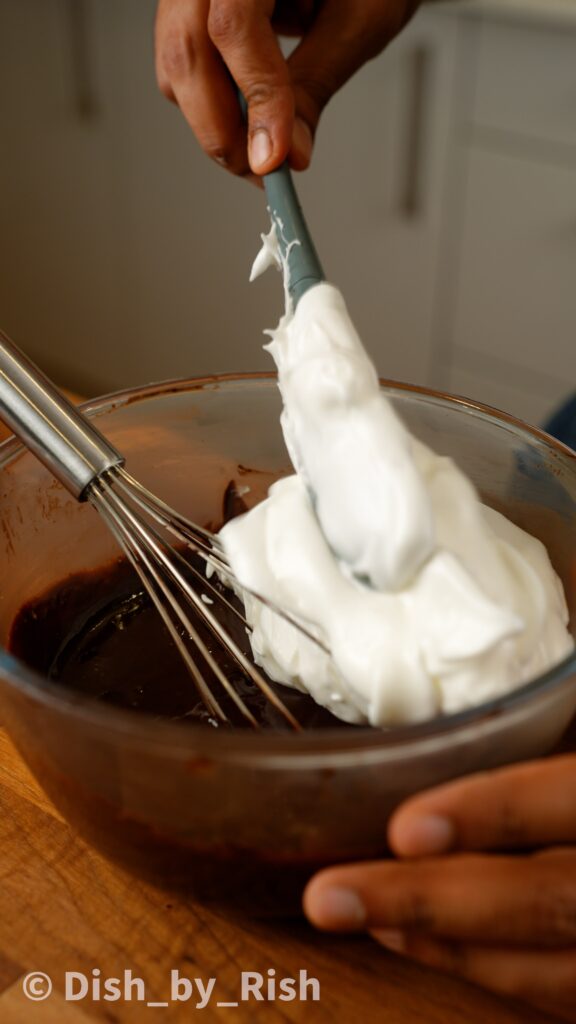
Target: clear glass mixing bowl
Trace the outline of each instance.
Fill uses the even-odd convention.
[[[463,713],[387,732],[366,729],[311,731],[299,735],[215,730],[153,719],[99,703],[48,681],[5,652],[0,652],[0,718],[42,786],[78,830],[104,852],[161,885],[255,913],[297,911],[303,882],[321,865],[386,854],[386,819],[405,796],[460,775],[543,754],[554,747],[576,710],[576,656],[506,697]],[[83,406],[126,457],[129,471],[176,508],[203,525],[221,520],[223,492],[231,479],[250,486],[246,502],[260,500],[272,479],[290,470],[279,427],[280,400],[274,378],[267,375],[179,381],[128,391]],[[454,457],[489,502],[543,541],[563,581],[574,627],[576,604],[576,456],[553,439],[505,415],[464,400],[401,385],[384,384],[384,389],[413,432],[438,451]],[[23,604],[74,573],[111,564],[118,554],[114,541],[91,507],[77,504],[14,438],[0,446],[0,642],[6,648],[14,618]]]

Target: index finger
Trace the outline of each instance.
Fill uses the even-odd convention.
[[[323,869],[307,884],[303,899],[305,912],[313,924],[325,930],[370,930],[379,929],[426,934],[455,940],[535,947],[572,946],[576,945],[576,850],[551,851],[547,857],[492,856],[466,853],[408,862],[370,862]]]
[[[160,87],[167,97],[176,101],[206,153],[219,163],[237,174],[247,174],[249,170],[246,148],[246,133],[238,102],[236,91],[218,52],[209,38],[207,27],[209,0],[196,0],[195,4],[183,3],[163,3],[159,5],[156,26],[157,75]]]
[[[441,786],[407,800],[393,815],[388,828],[389,843],[395,854],[404,857],[421,857],[453,850],[474,850],[527,848],[560,843],[576,842],[576,755],[565,756],[527,763],[480,774]]]

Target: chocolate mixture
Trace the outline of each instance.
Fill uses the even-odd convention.
[[[160,717],[213,726],[218,724],[204,708],[186,667],[151,600],[145,592],[136,574],[124,558],[101,570],[74,575],[28,603],[20,610],[12,628],[9,646],[13,654],[53,681],[116,706]],[[191,610],[192,623],[258,721],[267,728],[286,728],[283,718],[244,675],[233,660],[224,652],[198,614]],[[309,728],[348,727],[307,696],[287,687],[271,683],[301,724]],[[218,618],[246,654],[251,652],[244,625],[234,614],[223,606],[217,606]],[[203,665],[202,672],[213,692],[235,725],[242,726],[244,721],[207,668]],[[224,496],[224,521],[245,510],[234,486],[230,484]],[[198,558],[195,565],[202,577],[194,582],[195,589],[202,594],[203,563]],[[220,590],[240,608],[234,596],[220,584],[216,583]]]

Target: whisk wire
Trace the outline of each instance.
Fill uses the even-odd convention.
[[[123,493],[125,498],[138,506],[178,539],[182,539],[192,544],[195,550],[204,555],[207,562],[217,571],[226,566],[224,554],[217,537],[203,528],[193,523],[170,507],[129,474],[123,467],[114,472],[115,487]]]
[[[135,502],[143,511],[147,512],[179,540],[187,544],[205,559],[206,563],[215,571],[236,584],[236,579],[227,561],[218,537],[193,523],[181,514],[176,512],[127,473],[125,469],[119,467],[114,472],[114,477],[126,498]],[[330,651],[320,638],[309,630],[302,621],[255,590],[242,584],[241,589],[295,628],[329,656]],[[247,626],[247,622],[240,610],[227,600],[225,596],[217,592],[218,600],[223,603]],[[194,570],[196,576],[213,591],[206,577]]]
[[[152,530],[142,524],[117,498],[112,491],[100,488],[101,506],[114,521],[122,540],[124,549],[136,555],[132,562],[161,615],[184,661],[198,687],[202,699],[221,721],[228,722],[227,716],[210,690],[195,661],[183,640],[180,632],[169,615],[165,602],[169,605],[176,619],[225,690],[251,725],[256,726],[257,722],[216,662],[179,602],[150,557],[150,550],[170,581],[177,586],[185,598],[197,607],[201,600],[174,568],[161,549]],[[208,618],[208,609],[201,608],[202,616]],[[141,564],[146,568],[145,579],[140,569]],[[135,535],[142,540],[142,544],[135,543]],[[128,524],[122,520],[124,516],[128,520]],[[164,600],[158,597],[159,590]]]
[[[172,605],[170,592],[157,572],[152,562],[120,517],[115,509],[110,506],[101,488],[96,484],[93,493],[99,512],[141,579],[146,591],[150,596],[197,687],[200,696],[208,711],[222,722],[228,722],[227,717],[207,685],[198,667],[183,642],[179,632],[172,619],[169,612],[160,595]]]
[[[141,576],[139,563],[146,565],[147,577],[154,579],[154,586],[148,589],[192,675],[199,688],[202,698],[214,711],[221,720],[228,721],[227,717],[209,689],[181,636],[167,612],[166,606],[157,596],[158,589],[192,642],[240,712],[256,728],[257,721],[233,685],[222,670],[192,624],[188,616],[150,557],[151,552],[165,574],[187,601],[191,602],[227,651],[244,672],[294,729],[299,729],[299,724],[272,688],[223,627],[199,594],[192,588],[178,567],[179,564],[186,572],[190,571],[222,601],[236,612],[232,604],[224,598],[176,551],[171,551],[168,558],[163,547],[163,538],[153,526],[146,525],[114,489],[116,470],[100,478],[95,493],[101,509],[105,509],[123,540],[124,549],[131,546],[137,557],[130,560]],[[135,536],[141,540],[141,544],[135,545]],[[244,617],[237,613],[244,624]]]

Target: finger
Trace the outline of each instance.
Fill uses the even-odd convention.
[[[211,0],[207,27],[210,39],[222,57],[233,78],[245,97],[248,109],[248,150],[250,166],[255,174],[263,174],[273,170],[286,158],[292,138],[294,117],[294,98],[289,72],[271,24],[274,7],[274,0]]]
[[[377,862],[327,869],[316,875],[304,891],[304,909],[312,923],[325,930],[393,929],[422,931],[453,940],[535,946],[576,944],[576,850],[549,851],[548,857],[503,857],[460,854],[444,858],[405,862]]]
[[[246,174],[250,172],[247,154],[246,130],[239,107],[236,91],[221,58],[209,37],[207,27],[209,0],[165,0],[159,6],[156,27],[156,61],[158,82],[163,93],[177,103],[206,153],[220,164],[236,174]]]
[[[288,62],[294,88],[297,117],[303,126],[299,130],[299,138],[295,137],[290,153],[290,163],[297,169],[303,169],[310,160],[313,139],[321,113],[331,97],[368,59],[377,55],[399,30],[407,15],[407,5],[403,3],[382,4],[381,0],[369,0],[361,5],[350,4],[347,0],[326,0],[306,34],[291,55]]]
[[[543,949],[531,950],[503,947],[489,947],[440,942],[429,936],[409,933],[393,936],[375,931],[372,936],[387,948],[420,962],[473,982],[493,991],[531,1003],[550,1014],[557,1013],[567,1020],[576,1021],[576,947],[552,951]]]
[[[309,28],[315,17],[318,0],[276,0],[274,8],[273,23],[275,31],[279,34],[285,36],[302,36]]]
[[[525,848],[564,842],[576,842],[576,755],[567,755],[481,774],[436,788],[406,801],[392,817],[388,830],[389,843],[395,853],[404,857],[425,856],[453,849],[483,850],[488,849]]]

